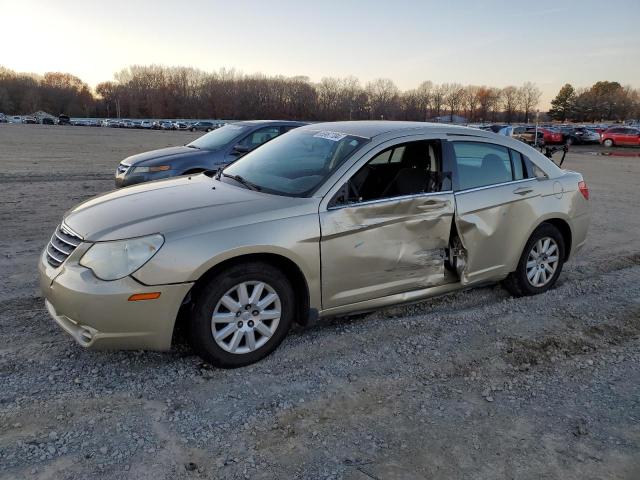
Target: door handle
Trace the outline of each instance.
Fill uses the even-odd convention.
[[[525,195],[529,193],[533,192],[533,188],[529,187],[521,187],[514,190],[513,193],[519,195]]]

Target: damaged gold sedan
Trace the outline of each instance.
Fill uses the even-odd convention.
[[[589,221],[589,192],[581,174],[561,169],[533,148],[509,138],[470,128],[406,122],[339,122],[305,126],[278,137],[222,170],[133,186],[89,200],[69,212],[43,252],[40,263],[41,287],[51,316],[84,347],[169,349],[177,320],[184,321],[192,347],[209,362],[224,367],[244,366],[267,356],[282,341],[293,322],[366,311],[389,305],[416,301],[475,285],[501,281],[514,296],[543,293],[556,283],[564,263],[584,245]]]

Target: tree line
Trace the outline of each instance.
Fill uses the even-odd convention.
[[[363,84],[355,77],[326,77],[315,83],[305,76],[285,77],[243,73],[227,69],[209,72],[187,67],[145,66],[135,65],[116,72],[113,80],[100,83],[93,90],[80,79],[68,73],[52,72],[41,76],[15,72],[0,66],[0,111],[9,114],[23,114],[41,110],[57,115],[63,113],[71,116],[137,118],[198,118],[245,119],[260,118],[314,120],[382,119],[399,120],[455,120],[459,115],[470,122],[527,122],[533,120],[542,93],[534,83],[527,82],[520,86],[509,86],[502,88],[451,83],[435,84],[426,80],[414,89],[401,91],[391,79],[380,78]],[[628,87],[619,87],[633,100],[624,111],[625,116],[638,112],[638,92]],[[598,88],[598,99],[612,95],[619,96],[619,90]],[[618,107],[619,100],[609,100],[617,107],[597,112],[617,116],[623,111]],[[568,110],[569,103],[583,105],[576,100],[582,94],[575,91],[571,99],[559,106]],[[598,82],[619,85],[614,82]]]
[[[623,87],[619,82],[600,81],[588,88],[581,88],[577,89],[568,83],[563,86],[556,97],[552,100],[549,115],[554,119],[562,121],[570,120],[578,122],[589,122],[603,120],[615,120],[636,119],[640,118],[640,92],[628,86]]]

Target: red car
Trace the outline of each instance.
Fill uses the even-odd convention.
[[[545,144],[560,144],[564,143],[564,137],[562,133],[558,131],[547,128],[542,127],[538,127],[538,135],[543,134],[543,139]],[[532,133],[535,131],[535,127],[527,127],[527,133]]]
[[[564,138],[563,133],[559,131],[546,128],[539,128],[539,131],[542,131],[545,144],[560,144],[564,142]]]
[[[611,147],[615,145],[620,146],[625,145],[640,146],[640,129],[628,127],[613,127],[602,133],[600,142],[606,147]]]

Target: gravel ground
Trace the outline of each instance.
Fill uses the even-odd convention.
[[[83,479],[281,478],[410,479],[418,478],[521,479],[640,479],[640,227],[639,158],[593,155],[599,147],[575,147],[565,166],[583,172],[591,190],[594,215],[587,248],[565,268],[556,289],[537,297],[514,299],[498,286],[461,292],[411,306],[389,308],[366,316],[329,320],[305,329],[297,328],[272,356],[253,366],[233,371],[209,368],[180,343],[169,353],[131,352],[88,352],[73,343],[47,316],[36,288],[36,264],[39,253],[64,212],[81,200],[112,188],[114,166],[127,155],[147,149],[184,143],[194,137],[187,133],[88,128],[2,125],[0,129],[0,267],[3,279],[0,296],[0,478]]]

